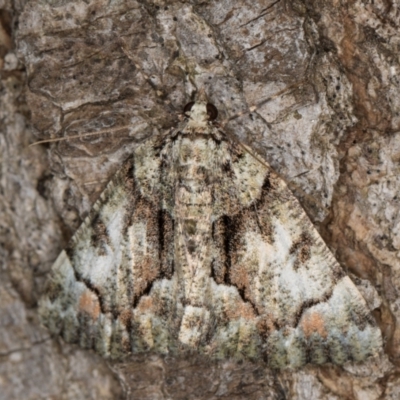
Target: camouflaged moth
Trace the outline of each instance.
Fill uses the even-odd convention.
[[[119,358],[131,353],[151,351],[163,354],[201,353],[215,359],[262,359],[272,368],[299,367],[307,363],[344,363],[348,361],[360,361],[378,353],[382,345],[381,334],[362,297],[351,280],[344,272],[319,235],[297,200],[280,177],[265,163],[260,163],[246,147],[231,140],[214,124],[215,111],[202,94],[187,108],[185,120],[168,134],[153,138],[138,146],[95,203],[92,210],[53,265],[45,296],[40,300],[40,315],[45,325],[55,334],[61,334],[64,340],[89,348],[106,357]]]

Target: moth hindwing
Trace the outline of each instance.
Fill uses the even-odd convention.
[[[51,332],[62,335],[65,340],[94,350],[105,357],[120,358],[127,354],[148,351],[177,354],[195,351],[217,359],[262,359],[272,368],[300,367],[306,363],[322,364],[328,362],[342,364],[350,360],[361,361],[379,352],[382,344],[381,333],[371,316],[364,300],[350,279],[343,271],[282,179],[265,163],[261,163],[246,149],[230,140],[209,120],[206,100],[202,94],[187,112],[187,118],[169,135],[149,140],[138,147],[109,184],[69,243],[53,265],[46,292],[40,302],[40,317]]]

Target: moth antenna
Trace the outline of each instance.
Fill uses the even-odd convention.
[[[83,185],[86,186],[96,185],[100,183],[108,183],[109,181],[109,179],[99,179],[101,180],[96,180],[84,182]]]
[[[295,189],[297,193],[301,195],[302,197],[307,199],[312,205],[316,207],[320,207],[324,208],[324,206],[321,202],[316,200],[313,196],[308,193],[298,184],[293,181],[294,179],[307,174],[311,171],[307,170],[292,177],[285,178],[280,174],[276,171],[274,172],[287,183],[288,187],[291,187]],[[239,141],[238,142],[239,146],[241,147],[256,160],[264,166],[270,166],[261,158],[251,148]]]
[[[259,102],[255,105],[250,106],[248,111],[241,112],[234,115],[220,122],[222,128],[228,123],[231,121],[247,114],[249,114],[255,111],[263,105],[274,99],[279,96],[286,93],[290,93],[291,90],[298,88],[306,81],[304,80],[301,81],[287,87],[272,95]]]
[[[88,132],[76,135],[69,136],[67,137],[57,138],[47,139],[35,142],[29,145],[29,147],[32,147],[39,144],[54,142],[58,142],[63,141],[80,138],[93,136],[100,135],[104,133],[110,133],[115,132],[121,130],[130,128],[133,125],[125,125],[120,127],[107,129],[93,132]]]
[[[57,138],[47,139],[38,141],[31,144],[27,147],[32,147],[37,145],[46,143],[59,142],[73,139],[77,139],[87,137],[99,135],[106,133],[112,133],[121,130],[130,128],[133,125],[124,125],[124,126],[113,128],[101,130],[93,132],[88,132],[76,135],[68,136],[70,137]],[[126,51],[123,40],[121,38],[120,42],[121,48],[126,57],[130,59],[134,64],[136,68],[142,72],[147,80],[149,80],[149,76],[143,72],[143,70],[137,65],[135,61],[130,54]]]
[[[305,191],[300,185],[296,183],[292,180],[290,180],[302,175],[304,175],[310,171],[306,172],[295,176],[295,177],[290,178],[285,182],[287,182],[287,186],[295,193],[298,198],[303,198],[307,199],[308,203],[310,203],[312,207],[315,207],[326,208],[322,202],[315,199],[315,197]],[[302,202],[303,206],[304,208],[304,204]],[[277,175],[281,176],[280,174]]]
[[[290,179],[285,178],[280,174],[276,170],[275,173],[286,182],[287,182],[288,186],[294,187],[296,191],[300,193],[302,197],[306,198],[312,204],[317,207],[324,207],[323,204],[315,199],[313,196],[306,192],[304,190],[301,186],[292,181],[293,179],[305,175],[311,171],[307,170],[294,176],[289,178]],[[257,161],[262,165],[268,168],[270,168],[269,164],[268,164],[250,147],[242,142],[235,136],[228,132],[224,131],[223,133],[236,143],[240,147]]]
[[[220,133],[222,133],[226,136],[227,136],[233,141],[246,152],[259,162],[264,166],[268,168],[269,166],[270,165],[266,164],[264,160],[260,157],[248,146],[241,141],[234,135],[227,131],[223,131]]]
[[[220,122],[219,125],[221,129],[229,122],[242,116],[254,112],[258,108],[263,105],[281,95],[281,94],[288,93],[292,90],[297,88],[301,86],[305,81],[303,80],[301,81],[289,86],[284,89],[265,99],[255,105],[249,107],[249,111],[238,113]],[[311,171],[307,170],[296,175],[288,179],[283,177],[275,171],[279,176],[298,192],[305,198],[311,202],[314,206],[319,207],[325,207],[311,195],[303,190],[300,185],[296,184],[293,180],[310,172]],[[229,137],[233,141],[246,152],[250,155],[261,164],[266,167],[270,167],[252,148],[241,141],[234,135],[229,132],[224,130],[222,133]]]

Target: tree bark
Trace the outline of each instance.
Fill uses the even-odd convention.
[[[291,2],[267,0],[189,2],[169,1],[95,0],[13,1],[2,0],[0,9],[1,124],[0,237],[1,242],[0,299],[0,399],[283,399],[393,399],[400,397],[399,365],[400,353],[399,307],[400,267],[400,173],[399,22],[400,8],[389,1],[296,0]],[[218,108],[221,122],[241,112],[223,128],[256,151],[286,180],[337,259],[359,287],[381,328],[385,343],[381,356],[361,364],[310,366],[298,371],[272,371],[260,363],[211,362],[201,357],[176,359],[145,355],[117,363],[107,362],[96,355],[52,337],[39,323],[36,307],[51,265],[118,167],[139,142],[176,125],[180,113],[199,88],[205,88],[211,102]],[[123,130],[29,147],[30,143],[43,139],[60,138],[118,127],[129,126]],[[259,104],[256,112],[248,113],[249,107]]]

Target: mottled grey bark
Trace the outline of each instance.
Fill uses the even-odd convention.
[[[399,306],[400,268],[399,160],[400,156],[399,6],[386,1],[255,1],[163,2],[131,1],[3,0],[0,32],[1,102],[0,258],[0,399],[185,399],[395,399],[400,397],[398,366],[400,354]],[[36,304],[51,264],[118,166],[141,139],[175,125],[179,114],[196,88],[205,87],[211,102],[218,107],[221,121],[269,97],[273,97],[255,112],[233,120],[224,128],[257,151],[283,176],[299,199],[344,268],[350,273],[374,311],[386,341],[383,356],[360,365],[309,367],[297,372],[273,373],[260,364],[211,363],[205,359],[177,360],[146,356],[137,357],[115,365],[49,335],[37,319]],[[124,125],[131,126],[122,131],[28,148],[35,140],[68,136]]]

